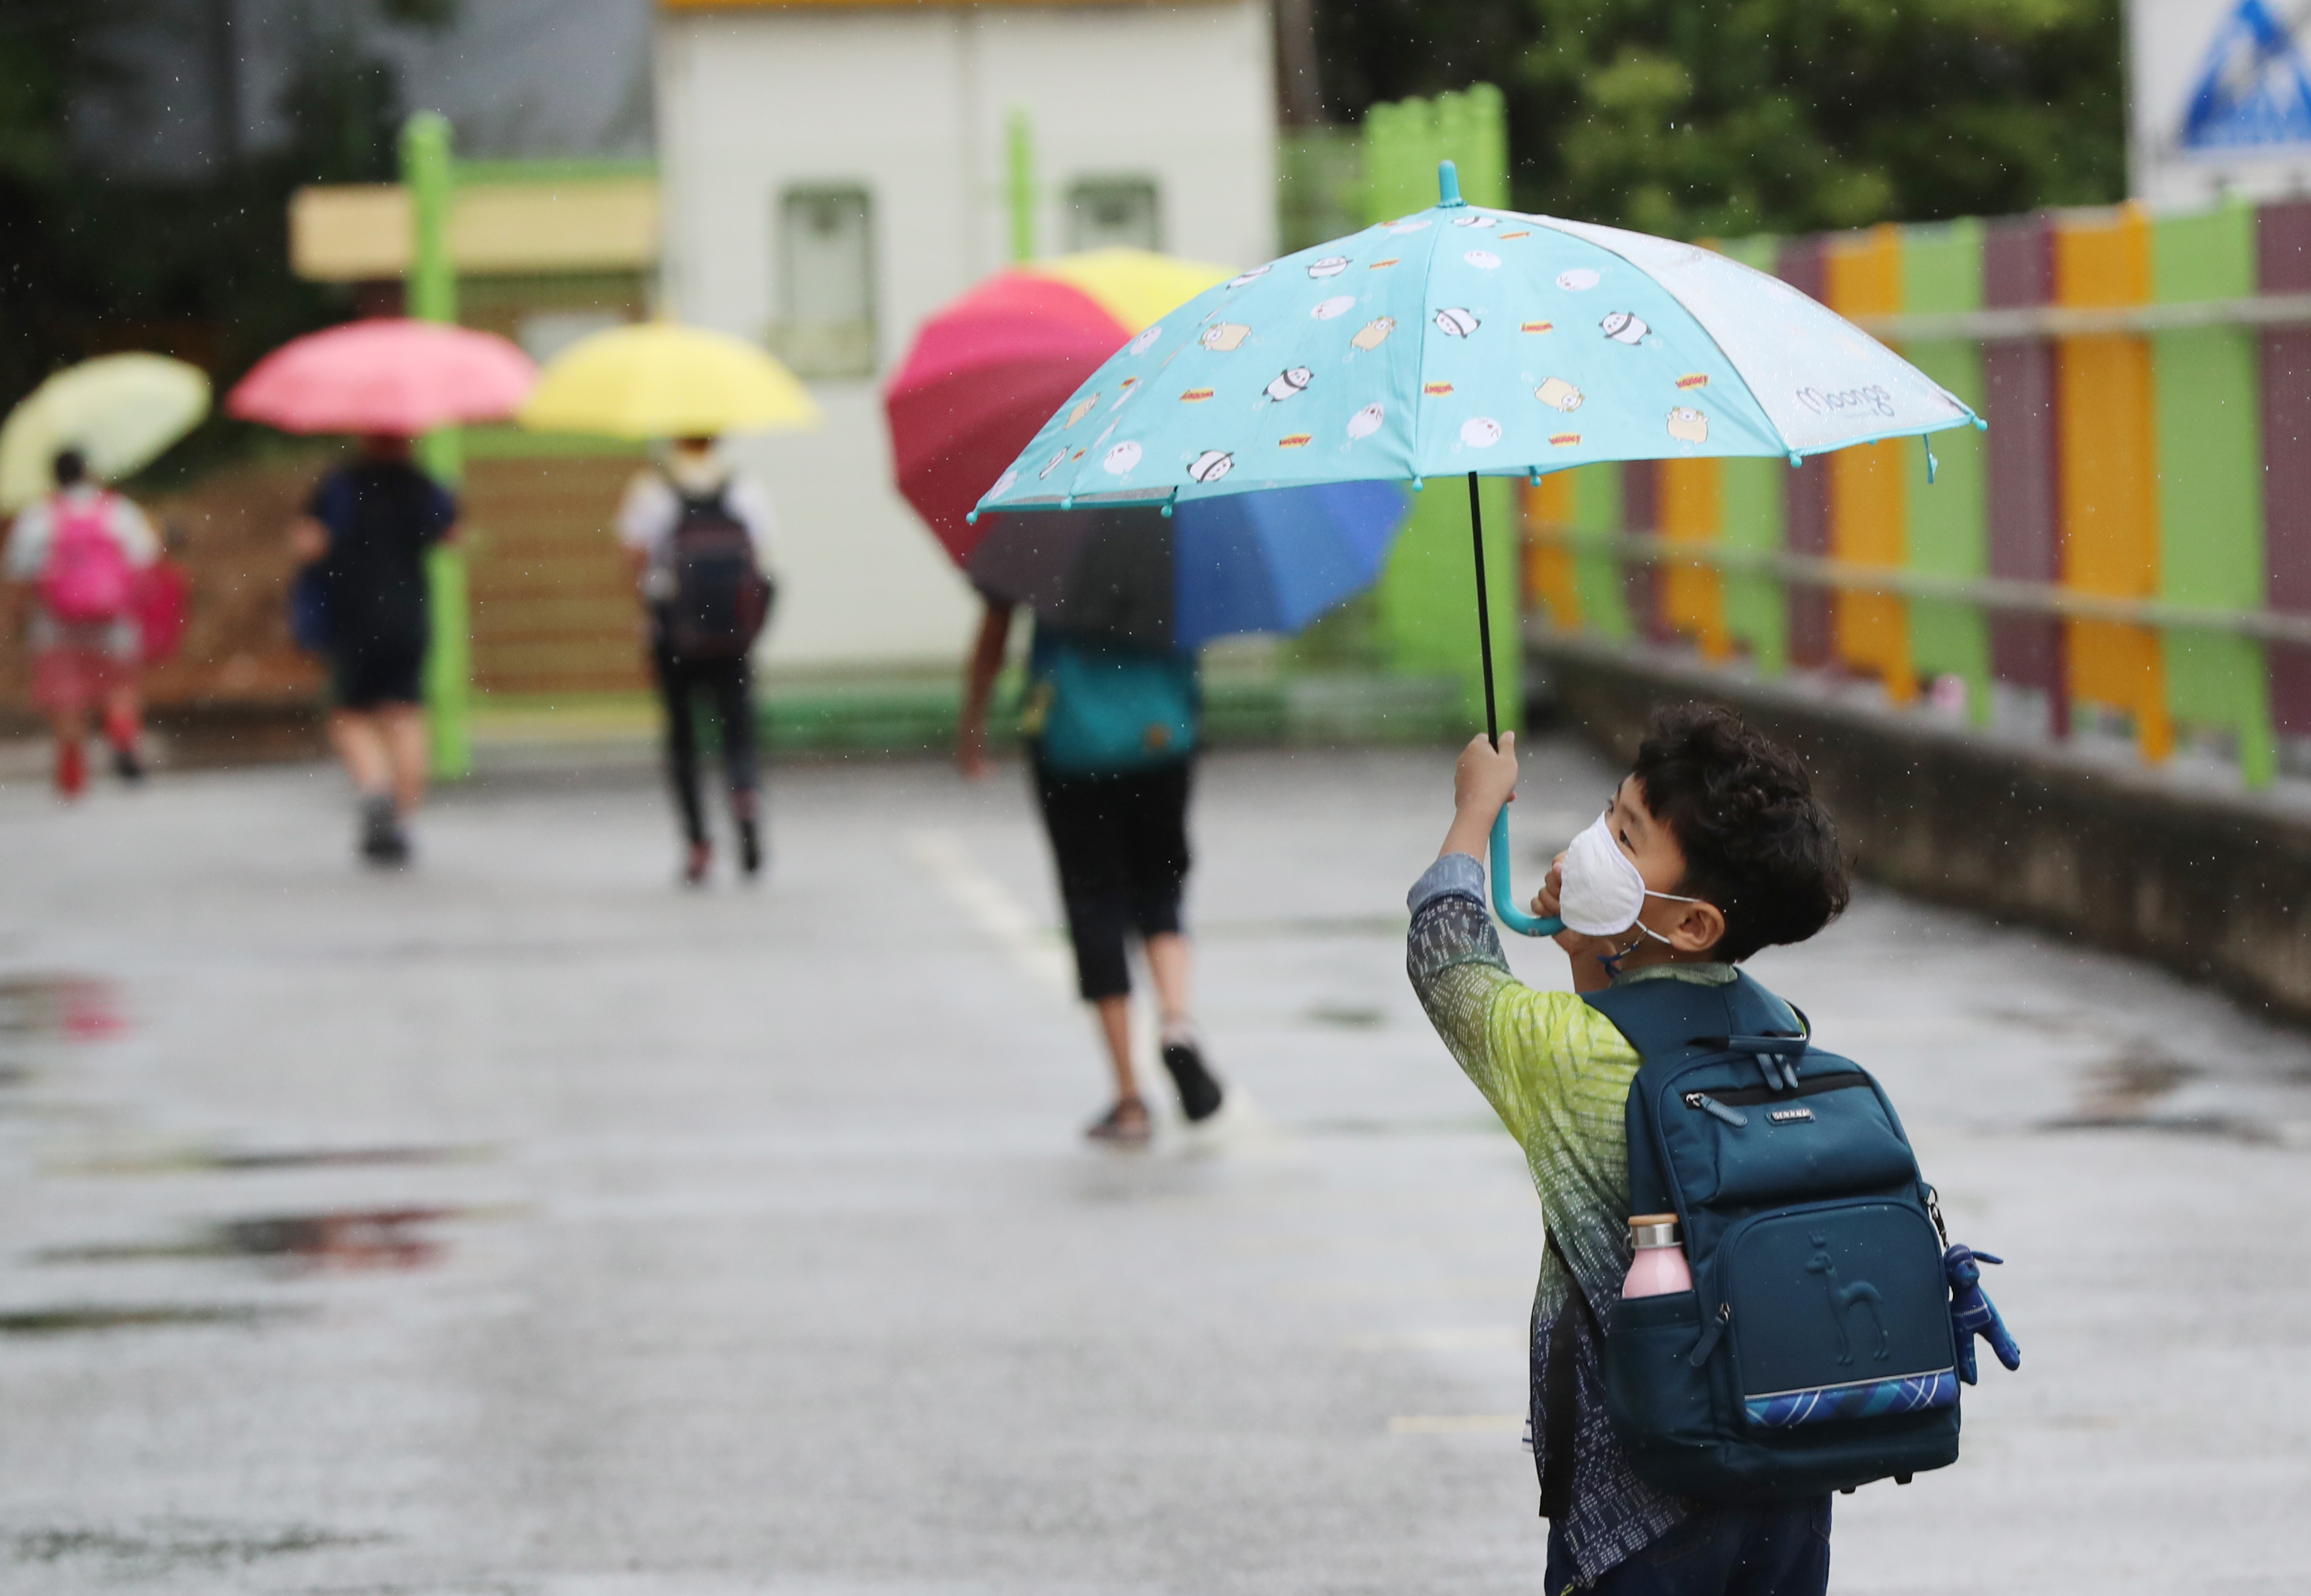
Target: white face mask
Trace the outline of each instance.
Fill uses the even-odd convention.
[[[1668,941],[1638,922],[1646,897],[1653,896],[1691,903],[1701,900],[1649,892],[1635,863],[1622,850],[1614,839],[1603,814],[1570,842],[1562,868],[1559,914],[1566,927],[1582,934],[1599,937],[1615,936],[1634,927],[1658,941]]]

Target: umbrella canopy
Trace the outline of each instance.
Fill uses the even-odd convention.
[[[899,488],[958,562],[966,560],[980,538],[965,519],[980,493],[1068,395],[1134,334],[1231,274],[1226,269],[1126,249],[1110,249],[1047,260],[999,273],[935,313],[923,326],[884,393]]]
[[[719,435],[732,432],[815,427],[820,408],[788,368],[753,344],[725,334],[663,321],[613,328],[581,339],[547,364],[518,419],[532,430],[580,432],[636,440]]]
[[[1439,205],[1255,268],[1206,292],[1138,335],[1073,391],[972,511],[1154,503],[1166,509],[1265,488],[1464,474],[1469,477],[1479,650],[1489,731],[1498,739],[1477,475],[1532,475],[1592,462],[1699,456],[1802,456],[1981,422],[1967,406],[1851,324],[1786,284],[1708,250],[1625,231],[1465,205],[1452,162],[1441,163]],[[1496,819],[1490,850],[1496,911],[1511,929],[1539,936],[1562,928],[1515,907],[1504,807]]]
[[[988,510],[1191,500],[1265,487],[1454,474],[1534,475],[1592,462],[1692,456],[1802,455],[1974,422],[1968,407],[1850,323],[1787,285],[1706,249],[1605,227],[1462,205],[1454,186],[1440,205],[1283,258],[1208,290],[1137,336],[1073,390],[980,501]]]
[[[452,326],[401,318],[373,318],[350,323],[292,340],[260,361],[227,397],[227,414],[296,432],[377,433],[413,436],[446,425],[498,420],[512,414],[536,379],[536,366],[514,344],[495,335]]]
[[[100,356],[54,374],[15,407],[0,431],[0,511],[13,513],[54,490],[51,466],[56,453],[67,447],[80,449],[95,476],[113,481],[139,470],[193,429],[208,414],[211,399],[210,379],[199,369],[177,360],[147,353]]]
[[[982,518],[978,527],[986,533],[964,564],[975,586],[990,596],[1028,605],[1055,628],[1119,635],[1153,646],[1190,650],[1226,634],[1295,632],[1377,580],[1408,505],[1395,484],[1361,483],[1321,485],[1198,501],[1168,517],[1148,506]]]

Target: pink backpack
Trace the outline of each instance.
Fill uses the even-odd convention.
[[[55,618],[70,624],[113,620],[128,612],[134,576],[126,557],[107,526],[111,497],[101,493],[78,504],[60,494],[50,501],[55,520],[52,544],[40,580],[41,601]]]

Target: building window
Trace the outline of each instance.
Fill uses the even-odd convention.
[[[803,187],[787,189],[781,196],[777,222],[780,315],[770,341],[795,372],[807,378],[871,377],[876,368],[870,204],[866,190],[853,187]]]
[[[1080,179],[1068,188],[1067,201],[1069,249],[1077,251],[1112,247],[1125,247],[1154,251],[1162,247],[1157,188],[1154,180],[1136,178],[1097,178]]]

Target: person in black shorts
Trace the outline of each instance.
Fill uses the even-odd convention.
[[[412,463],[408,439],[380,434],[362,440],[360,459],[323,477],[292,530],[292,551],[314,572],[331,674],[330,737],[361,800],[358,852],[372,864],[401,864],[410,856],[406,821],[421,801],[428,774],[428,734],[422,705],[423,666],[431,639],[425,554],[455,534],[458,509],[449,494]]]
[[[1195,750],[1192,736],[1166,749],[1166,757],[1113,769],[1058,769],[1046,735],[1035,735],[1029,742],[1034,789],[1053,856],[1083,999],[1094,1007],[1115,1080],[1117,1099],[1086,1134],[1096,1140],[1136,1146],[1149,1139],[1152,1127],[1130,1053],[1129,940],[1141,942],[1160,1009],[1162,1061],[1173,1080],[1184,1117],[1192,1123],[1207,1120],[1221,1107],[1225,1090],[1206,1066],[1190,1006],[1191,955],[1182,920],[1182,894],[1191,861],[1185,824]],[[1004,659],[1014,607],[988,597],[981,631],[968,661],[958,729],[957,763],[967,779],[984,774],[987,719],[992,687]],[[1029,676],[1042,683],[1065,640],[1039,627]],[[1193,681],[1193,658],[1182,658],[1179,668]]]

